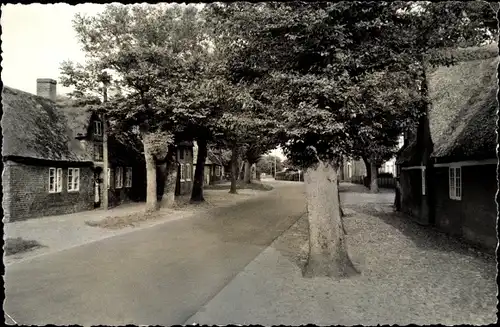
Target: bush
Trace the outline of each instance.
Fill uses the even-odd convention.
[[[12,255],[32,250],[36,248],[42,247],[43,246],[36,241],[34,240],[25,240],[19,237],[17,238],[10,238],[5,240],[4,250],[6,256]]]

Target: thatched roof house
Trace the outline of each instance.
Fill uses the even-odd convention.
[[[82,108],[62,107],[48,99],[8,87],[4,87],[2,93],[3,116],[1,121],[3,133],[2,157],[19,157],[43,160],[59,161],[88,162],[93,161],[87,155],[81,143],[76,138],[80,132],[83,121],[88,121],[91,115]]]
[[[142,199],[145,193],[143,160],[138,149],[110,135],[108,139],[108,190],[103,190],[104,168],[103,120],[89,109],[95,99],[75,100],[57,97],[56,87],[57,81],[50,79],[37,79],[37,95],[4,86],[2,92],[3,115],[1,125],[3,134],[2,147],[3,179],[2,177],[4,220],[9,221],[51,215],[58,215],[92,209],[100,204],[103,195],[108,193],[108,205],[116,205],[123,202]]]
[[[431,224],[448,233],[459,237],[493,252],[497,244],[496,227],[497,207],[495,201],[497,186],[496,173],[498,160],[496,156],[497,136],[496,132],[498,83],[497,76],[499,60],[497,43],[486,47],[447,51],[443,54],[456,62],[449,66],[427,67],[427,83],[430,102],[426,116],[422,118],[416,131],[412,131],[398,157],[398,176],[400,181],[396,203],[401,203],[401,210],[422,224]]]

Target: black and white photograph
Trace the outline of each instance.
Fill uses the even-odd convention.
[[[201,2],[3,3],[1,7],[1,110],[4,319],[6,325],[62,326],[283,325],[351,326],[404,325],[487,325],[497,323],[498,169],[499,48],[500,2],[474,1],[322,1]]]

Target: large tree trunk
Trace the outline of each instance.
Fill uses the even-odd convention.
[[[251,165],[249,161],[247,160],[245,160],[244,165],[244,183],[251,183]]]
[[[338,192],[338,195],[339,211],[341,219],[342,230],[345,236],[347,234],[344,223],[342,218],[345,217],[345,214],[342,208],[342,205],[340,196],[340,192]],[[337,187],[339,191],[339,180],[337,180]]]
[[[373,160],[372,160],[370,164],[370,191],[373,193],[377,193],[379,192],[378,183],[378,173],[377,166]]]
[[[236,194],[237,194],[236,186],[238,171],[238,150],[236,146],[232,148],[231,161],[231,184],[229,193]]]
[[[371,171],[370,162],[367,157],[362,157],[363,162],[364,161],[367,177],[368,180],[371,181]],[[369,185],[366,185],[363,180],[363,185],[367,187],[369,187]]]
[[[198,141],[198,152],[196,165],[193,183],[191,198],[191,202],[204,202],[205,200],[203,195],[204,177],[204,168],[207,155],[207,144],[206,140],[202,139]]]
[[[307,265],[304,274],[305,277],[323,276],[338,277],[347,277],[358,273],[351,261],[348,255],[343,229],[342,219],[340,213],[338,188],[337,183],[337,174],[336,167],[330,162],[325,164],[321,162],[306,170],[305,177],[306,194],[309,225],[309,256]]]
[[[175,207],[175,193],[176,183],[177,177],[178,167],[176,159],[176,151],[175,147],[171,146],[167,155],[166,171],[166,175],[164,187],[164,191],[162,201],[162,206],[167,208],[171,208]]]
[[[146,195],[146,210],[147,212],[151,211],[155,211],[159,209],[157,195],[157,181],[156,160],[154,156],[151,152],[150,146],[147,142],[143,142],[146,167],[147,192]]]
[[[104,210],[108,210],[109,206],[109,189],[110,185],[108,185],[108,181],[110,180],[108,176],[109,161],[108,160],[108,131],[106,117],[103,113],[102,117],[103,135],[103,178],[102,189],[103,187],[102,193],[101,206]],[[104,96],[107,97],[107,94],[105,90]]]

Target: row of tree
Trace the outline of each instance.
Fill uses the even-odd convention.
[[[259,161],[260,155],[280,144],[292,166],[304,168],[310,233],[310,249],[306,275],[346,276],[356,272],[347,253],[338,190],[337,172],[342,157],[363,158],[373,168],[392,155],[399,135],[404,131],[414,127],[425,113],[427,102],[425,66],[430,62],[437,65],[454,64],[438,56],[439,48],[478,45],[491,39],[496,32],[495,13],[487,2],[355,2],[320,2],[212,3],[199,10],[194,6],[164,5],[107,6],[104,12],[94,17],[75,16],[74,26],[88,59],[86,65],[63,64],[63,83],[74,86],[81,96],[90,93],[104,72],[109,72],[117,94],[99,107],[113,123],[113,128],[123,131],[135,128],[143,144],[148,176],[148,209],[156,209],[155,176],[157,162],[167,161],[167,175],[175,175],[175,143],[186,140],[196,140],[199,148],[192,200],[202,200],[203,168],[208,144],[231,151],[231,192],[235,192],[239,154],[243,157],[248,168]]]

